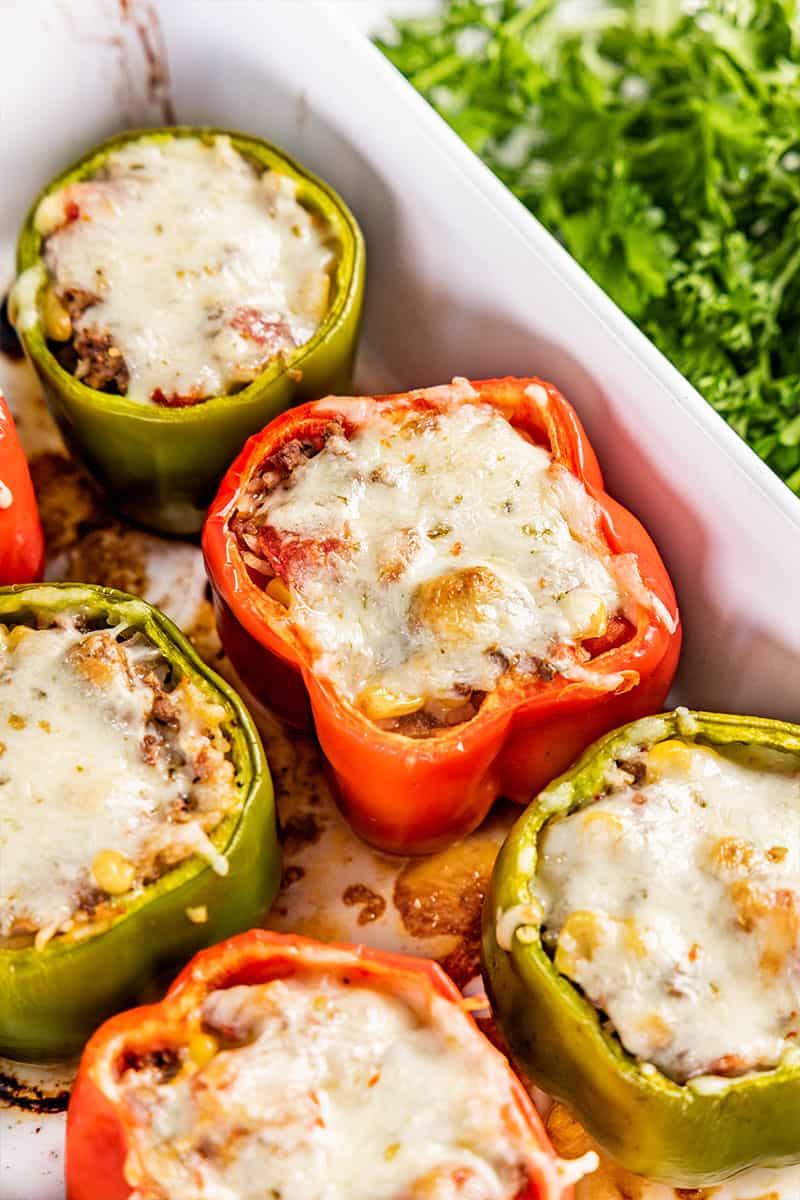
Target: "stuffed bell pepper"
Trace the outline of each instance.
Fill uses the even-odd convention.
[[[800,727],[765,719],[682,711],[642,720],[599,740],[572,769],[543,792],[516,824],[497,861],[484,913],[485,975],[498,1021],[517,1060],[541,1086],[566,1103],[605,1150],[630,1171],[685,1188],[705,1188],[749,1167],[800,1164]]]
[[[204,665],[172,623],[145,602],[105,588],[60,583],[0,590],[0,1054],[25,1060],[63,1057],[76,1052],[99,1021],[137,997],[159,968],[185,958],[199,948],[254,923],[271,904],[280,876],[271,780],[258,735],[237,696]]]
[[[535,1109],[504,1058],[477,1029],[456,986],[430,961],[258,931],[236,937],[197,956],[177,979],[163,1003],[119,1014],[98,1031],[85,1050],[67,1117],[67,1200],[189,1200],[326,1197],[330,1200],[556,1200],[571,1196],[571,1183],[597,1164],[594,1153],[568,1165],[554,1157]]]
[[[44,564],[44,539],[35,496],[26,459],[18,439],[13,420],[4,397],[0,390],[0,586],[40,580]]]
[[[673,589],[655,547],[638,522],[605,494],[596,458],[573,409],[554,387],[535,379],[501,379],[448,386],[377,398],[329,398],[288,412],[250,440],[222,482],[204,530],[203,543],[223,644],[250,691],[298,723],[313,721],[348,819],[365,839],[389,851],[420,852],[434,849],[475,829],[499,794],[524,803],[602,731],[661,707],[675,670],[681,637]]]
[[[353,215],[330,188],[277,149],[256,138],[218,130],[183,127],[121,134],[94,149],[52,182],[34,204],[18,241],[18,281],[12,295],[12,318],[67,443],[128,516],[172,534],[197,531],[222,474],[244,439],[287,405],[348,386],[360,317],[364,270],[364,245]]]

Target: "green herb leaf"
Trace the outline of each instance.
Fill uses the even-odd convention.
[[[445,0],[437,16],[396,23],[394,39],[381,48],[498,175],[796,493],[800,494],[800,51],[795,0],[704,0],[690,16],[677,0],[605,0],[579,30],[570,29],[555,0]]]

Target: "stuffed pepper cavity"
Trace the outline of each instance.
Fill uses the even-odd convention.
[[[334,1200],[456,1200],[557,1200],[597,1161],[593,1153],[567,1166],[553,1155],[535,1110],[505,1061],[476,1028],[455,985],[432,962],[256,931],[202,953],[186,968],[161,1004],[119,1015],[99,1030],[85,1051],[68,1113],[67,1192],[69,1200],[194,1200],[222,1196],[243,1200],[269,1195],[295,1200],[322,1193]]]
[[[532,1077],[567,1103],[604,1148],[630,1170],[681,1186],[711,1185],[745,1168],[800,1163],[800,1129],[793,1116],[800,1102],[800,980],[797,957],[800,934],[800,728],[774,721],[679,711],[633,724],[601,741],[568,773],[545,790],[517,823],[496,865],[485,914],[484,945],[489,985],[504,1034]]]
[[[26,459],[18,438],[12,417],[5,399],[0,389],[0,586],[35,581],[41,578],[44,565],[44,538],[35,495]]]
[[[270,780],[257,736],[234,694],[202,665],[174,627],[147,604],[107,589],[76,585],[48,585],[0,590],[0,939],[0,1048],[9,1055],[50,1057],[73,1051],[101,1018],[131,998],[157,967],[252,922],[267,908],[277,887],[278,856]]]
[[[428,850],[475,828],[500,792],[522,802],[621,714],[638,715],[660,706],[674,672],[680,639],[674,596],[663,566],[642,527],[605,495],[597,462],[573,411],[556,389],[536,379],[482,381],[378,398],[331,398],[294,410],[251,439],[225,478],[204,530],[204,548],[225,647],[250,690],[294,721],[308,720],[308,704],[350,820],[367,839],[391,850]]]
[[[195,531],[224,467],[249,433],[289,403],[347,385],[354,352],[363,283],[363,246],[356,223],[342,202],[328,187],[264,141],[218,130],[180,128],[123,134],[92,151],[46,189],[31,211],[18,247],[19,278],[13,294],[13,318],[27,352],[40,375],[54,413],[71,447],[131,516],[171,532]]]

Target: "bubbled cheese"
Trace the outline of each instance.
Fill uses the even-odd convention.
[[[476,403],[394,417],[373,407],[351,438],[335,434],[316,456],[302,462],[264,501],[261,518],[287,546],[287,581],[294,587],[289,613],[317,654],[317,670],[328,675],[342,693],[355,701],[368,686],[406,697],[446,697],[492,689],[509,667],[525,675],[556,672],[582,679],[581,661],[574,648],[584,639],[603,635],[610,617],[626,608],[631,598],[616,577],[624,556],[614,559],[598,531],[598,509],[582,484],[541,447],[531,444],[490,406]],[[591,678],[597,687],[616,687],[620,679]],[[320,541],[327,547],[324,554],[312,553]]]

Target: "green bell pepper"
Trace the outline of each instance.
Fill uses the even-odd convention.
[[[0,623],[10,626],[35,623],[66,610],[140,630],[161,652],[178,677],[187,676],[229,714],[224,725],[241,794],[235,806],[208,837],[230,864],[224,877],[196,855],[181,862],[151,884],[115,899],[115,915],[92,935],[74,941],[68,933],[55,937],[43,947],[0,948],[0,1054],[24,1060],[63,1058],[78,1052],[93,1029],[111,1014],[133,1002],[158,971],[185,962],[193,953],[257,922],[273,902],[281,875],[272,782],[264,752],[253,722],[236,694],[201,661],[185,637],[162,613],[145,602],[109,588],[78,584],[45,584],[0,588]],[[205,908],[206,922],[193,924],[191,916]]]
[[[536,871],[539,840],[549,821],[588,806],[604,792],[609,769],[641,748],[675,737],[714,746],[743,745],[800,753],[800,727],[775,720],[681,711],[640,720],[609,734],[589,748],[572,769],[548,786],[517,821],[497,859],[484,911],[483,928],[484,973],[496,1018],[517,1062],[544,1089],[568,1105],[600,1146],[632,1172],[675,1186],[701,1188],[753,1166],[784,1166],[800,1161],[800,1053],[771,1070],[733,1078],[707,1077],[678,1085],[650,1063],[642,1063],[626,1052],[617,1037],[606,1029],[597,1009],[556,969],[541,940],[541,911],[529,883]]]
[[[219,480],[247,437],[293,403],[349,390],[363,298],[365,255],[363,239],[355,219],[334,190],[281,151],[259,139],[220,129],[178,127],[166,129],[127,132],[107,140],[53,180],[35,201],[22,228],[17,251],[18,286],[13,293],[16,327],[27,355],[39,377],[51,411],[69,447],[127,516],[159,531],[175,534],[198,532]],[[297,181],[297,200],[328,222],[338,247],[327,314],[314,336],[291,353],[273,361],[252,383],[232,395],[214,397],[184,408],[161,407],[98,391],[83,384],[60,365],[46,342],[38,304],[48,276],[41,255],[43,240],[33,222],[41,199],[72,181],[90,178],[116,148],[140,138],[161,142],[176,137],[208,137],[228,135],[234,148],[260,169],[273,169]]]

